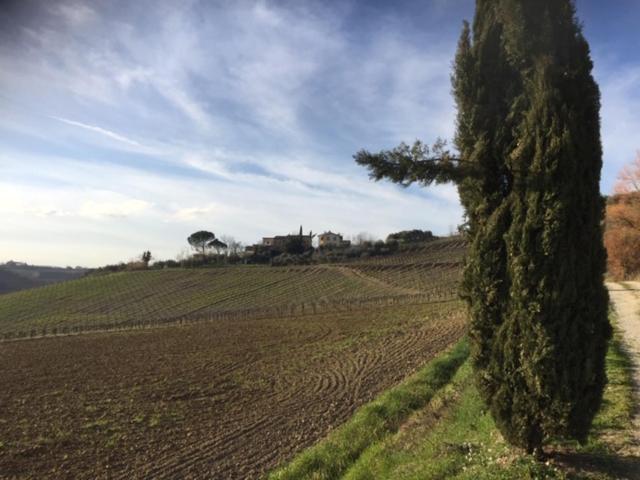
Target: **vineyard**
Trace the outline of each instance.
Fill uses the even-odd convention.
[[[463,310],[455,291],[464,244],[437,242],[393,257],[362,259],[352,263],[281,268],[244,266],[223,268],[134,272],[95,276],[0,297],[1,326],[5,341],[0,344],[0,406],[0,478],[203,478],[258,479],[348,419],[358,407],[411,374],[462,336],[465,330]]]
[[[292,267],[236,266],[223,268],[156,270],[117,273],[86,278],[0,296],[0,335],[2,339],[10,339],[74,333],[98,330],[123,329],[195,321],[206,319],[283,316],[351,310],[374,305],[386,305],[402,303],[422,303],[455,298],[464,243],[454,239],[411,248],[394,255],[341,265],[325,265]]]
[[[374,257],[367,259],[364,263],[372,265],[382,265],[425,264],[443,262],[460,262],[466,249],[466,241],[460,237],[448,237],[426,243],[401,246],[399,251],[392,255],[379,257]]]

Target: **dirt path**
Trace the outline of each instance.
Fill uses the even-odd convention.
[[[608,283],[607,286],[609,290],[611,300],[618,316],[618,324],[623,333],[625,341],[625,346],[630,354],[634,365],[634,376],[636,403],[636,411],[634,423],[635,450],[640,450],[640,282],[629,281],[618,283]]]
[[[395,291],[402,294],[418,295],[425,292],[418,289],[397,286],[374,277],[350,267],[346,266],[336,266],[335,268],[342,272],[344,275],[349,277],[367,281],[377,286],[381,286]]]

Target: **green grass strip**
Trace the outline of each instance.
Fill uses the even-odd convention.
[[[456,344],[451,350],[430,362],[420,371],[398,386],[384,393],[375,400],[361,407],[348,422],[333,432],[324,440],[295,457],[289,464],[271,474],[269,478],[273,480],[302,479],[324,480],[337,479],[351,466],[355,463],[361,454],[372,445],[397,432],[400,426],[412,413],[426,405],[439,390],[449,383],[459,368],[465,361],[469,354],[468,340],[464,339]]]
[[[465,394],[471,382],[472,376],[470,362],[468,359],[458,370],[449,384],[440,390],[423,409],[415,413],[407,422],[401,431],[374,444],[365,451],[343,476],[343,480],[375,480],[379,478],[392,478],[396,474],[395,469],[398,465],[403,466],[412,461],[412,455],[416,448],[420,448],[424,440],[432,430],[438,428],[440,424],[440,416],[444,413],[446,419],[449,409],[453,406],[457,407],[460,402],[460,397]],[[474,421],[481,416],[483,412],[475,412]]]
[[[451,479],[464,480],[491,479],[529,480],[558,478],[553,467],[537,462],[531,458],[514,457],[511,448],[502,440],[473,383],[470,363],[466,362],[453,379],[453,388],[457,390],[458,401],[453,401],[443,417],[434,425],[422,426],[418,421],[413,427],[413,431],[405,430],[373,446],[365,452],[343,478],[347,480],[430,480]]]
[[[614,335],[610,342],[606,360],[608,382],[604,393],[602,406],[594,420],[587,444],[580,447],[582,451],[589,451],[600,452],[610,450],[622,444],[629,444],[632,440],[633,436],[631,432],[634,411],[633,384],[633,363],[630,355],[623,346],[623,334],[619,328],[614,315],[610,316],[614,330]]]
[[[470,362],[466,362],[457,372],[449,385],[440,391],[431,403],[443,396],[443,404],[449,404],[449,408],[435,425],[420,422],[419,413],[408,422],[409,427],[373,445],[364,452],[342,478],[346,480],[479,480],[568,479],[611,480],[619,478],[636,478],[630,474],[638,464],[618,453],[620,448],[630,444],[629,429],[633,412],[632,383],[630,357],[621,346],[622,336],[617,327],[607,353],[606,365],[609,382],[605,391],[602,406],[595,420],[586,445],[579,445],[575,442],[552,443],[548,449],[567,451],[567,460],[573,468],[567,469],[553,461],[539,462],[505,443],[473,384]],[[589,465],[594,471],[588,472],[582,471],[582,465]]]

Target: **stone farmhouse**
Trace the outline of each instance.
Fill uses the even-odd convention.
[[[350,246],[350,240],[344,240],[342,234],[334,233],[329,231],[318,235],[319,243],[319,247],[346,247]]]
[[[303,234],[302,226],[300,226],[299,234],[293,234],[283,235],[271,237],[263,237],[261,245],[270,249],[283,251],[290,240],[296,238],[301,238],[305,248],[310,249],[312,248],[312,241],[315,235],[310,231],[308,235]]]

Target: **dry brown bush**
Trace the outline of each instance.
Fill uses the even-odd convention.
[[[640,275],[640,190],[629,193],[620,193],[613,196],[609,199],[606,209],[606,217],[605,244],[608,255],[608,270],[610,275],[616,279],[628,279]]]
[[[618,176],[618,180],[614,188],[614,192],[617,194],[623,194],[636,192],[640,192],[640,151],[638,151],[634,160],[628,165],[624,167]]]

